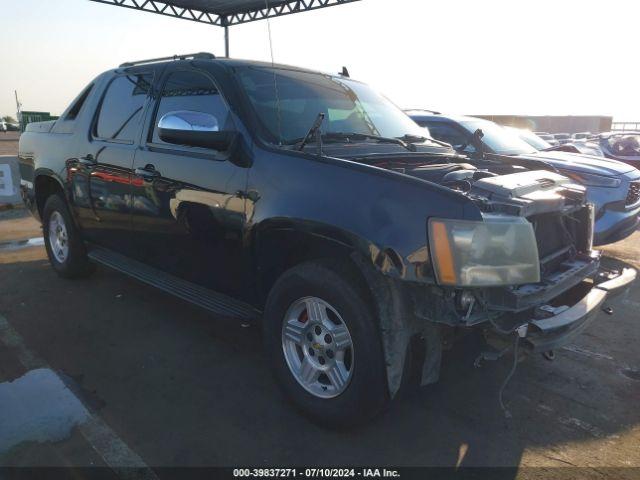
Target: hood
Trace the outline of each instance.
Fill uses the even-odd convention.
[[[594,174],[605,176],[619,176],[635,169],[631,166],[622,162],[595,156],[573,153],[557,151],[543,151],[530,154],[519,155],[516,157],[528,159],[544,161],[557,168],[578,172]]]

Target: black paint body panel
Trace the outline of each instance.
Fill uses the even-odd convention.
[[[430,217],[481,220],[480,210],[463,194],[407,175],[346,160],[274,147],[261,141],[254,118],[234,75],[234,68],[244,63],[229,60],[197,61],[186,60],[114,70],[99,76],[78,117],[66,122],[64,113],[51,133],[25,132],[20,143],[24,200],[37,216],[36,192],[41,176],[53,179],[63,189],[78,224],[89,241],[114,250],[196,284],[228,294],[261,308],[265,297],[264,282],[269,270],[295,247],[310,245],[341,249],[358,255],[384,274],[404,281],[434,284],[428,256],[426,225]],[[228,153],[204,152],[186,148],[154,145],[150,141],[154,107],[164,77],[176,69],[199,69],[213,79],[229,105],[239,139]],[[144,108],[138,137],[132,145],[94,139],[92,128],[102,95],[114,74],[152,72],[155,81]],[[369,153],[406,154],[400,146],[371,144]],[[137,176],[134,170],[152,165],[160,175],[150,180]],[[98,163],[86,166],[78,159],[91,155]]]

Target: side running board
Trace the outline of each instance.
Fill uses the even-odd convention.
[[[260,317],[261,312],[250,305],[184,280],[102,247],[94,246],[89,246],[88,256],[91,260],[121,272],[141,281],[205,309],[217,315],[239,318],[248,321],[252,321]]]

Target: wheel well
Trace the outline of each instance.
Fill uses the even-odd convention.
[[[51,177],[44,175],[36,177],[35,185],[36,205],[37,203],[38,212],[41,218],[43,213],[44,206],[48,197],[54,194],[64,194],[62,187],[58,181]]]
[[[308,261],[321,260],[339,260],[342,267],[347,268],[353,272],[354,276],[363,288],[367,286],[366,280],[356,263],[352,258],[353,249],[349,246],[325,237],[291,231],[283,231],[270,234],[261,240],[261,247],[258,253],[259,273],[258,277],[259,285],[258,292],[260,305],[264,305],[269,294],[276,281],[284,272],[297,265]]]

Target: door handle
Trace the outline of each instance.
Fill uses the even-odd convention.
[[[260,197],[257,191],[253,190],[247,191],[237,190],[235,196],[242,199],[245,199],[255,203],[261,198]]]
[[[89,154],[87,155],[79,158],[78,161],[81,165],[88,167],[94,166],[98,163],[97,162],[93,156],[93,155]]]
[[[161,176],[159,172],[151,165],[147,165],[143,168],[137,168],[133,171],[135,175],[141,177],[146,180],[151,180]]]

